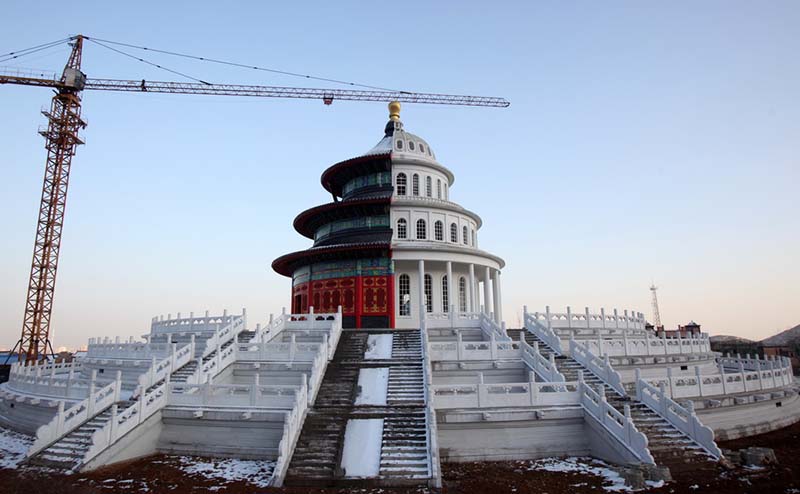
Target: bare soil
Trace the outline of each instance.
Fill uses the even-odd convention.
[[[261,488],[243,481],[227,482],[183,473],[174,457],[154,456],[84,474],[67,475],[52,473],[18,470],[0,470],[0,493],[39,494],[151,493],[155,494],[210,493],[236,494],[265,493],[312,493],[325,494],[359,492],[367,493],[394,492],[399,494],[432,492],[424,488],[389,489],[385,488],[310,489],[306,488]],[[729,470],[719,466],[717,475],[709,475],[708,471],[683,473],[673,481],[661,487],[638,491],[671,494],[719,493],[786,494],[800,494],[800,422],[787,428],[753,437],[720,443],[720,447],[735,450],[753,446],[767,447],[775,450],[779,465],[763,469],[736,468]],[[524,494],[574,494],[603,492],[603,478],[583,473],[568,473],[526,470],[526,466],[532,462],[492,462],[447,464],[443,465],[444,493],[485,494],[515,493]]]

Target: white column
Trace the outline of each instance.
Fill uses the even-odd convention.
[[[474,264],[469,263],[469,275],[468,298],[468,304],[467,311],[472,312],[477,312],[475,299],[477,295],[476,290],[476,284]]]
[[[424,264],[424,260],[418,260],[418,287],[419,295],[418,299],[419,303],[419,321],[421,327],[423,323],[426,315],[424,280],[425,269]]]
[[[446,310],[450,312],[451,308],[457,305],[458,300],[457,295],[453,290],[454,282],[453,284],[452,262],[448,260],[446,264],[447,278],[447,284],[448,302]]]
[[[484,310],[487,315],[493,313],[493,309],[492,292],[490,286],[490,268],[487,266],[484,271]]]
[[[495,294],[495,306],[496,320],[498,324],[502,324],[502,298],[500,277],[501,273],[500,270],[495,270],[494,273],[493,286]]]

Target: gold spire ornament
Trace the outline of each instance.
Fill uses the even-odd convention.
[[[395,121],[399,121],[400,117],[400,112],[401,106],[399,101],[393,101],[388,104],[389,116],[390,120]]]

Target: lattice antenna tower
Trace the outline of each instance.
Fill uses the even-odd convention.
[[[650,288],[652,295],[652,308],[655,328],[658,329],[662,328],[662,326],[658,304],[657,293],[658,286],[657,288],[653,283]]]

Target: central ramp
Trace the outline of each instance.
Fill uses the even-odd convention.
[[[329,364],[314,405],[309,411],[289,465],[284,486],[325,486],[426,485],[431,477],[429,443],[427,436],[422,344],[419,330],[360,329],[343,331],[334,358]]]

